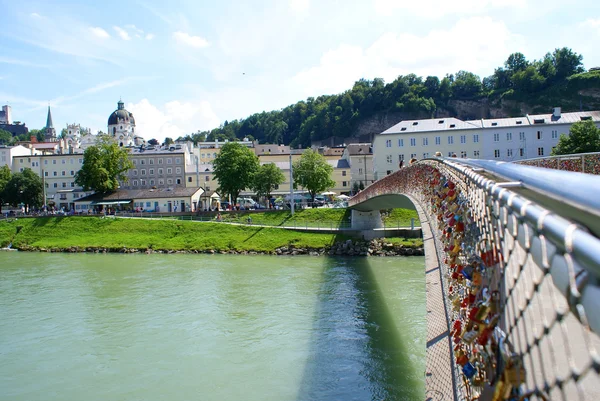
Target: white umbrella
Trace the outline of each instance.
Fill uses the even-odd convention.
[[[336,193],[331,191],[327,192],[324,192],[320,194],[323,195],[325,196],[328,195],[336,195]]]
[[[336,197],[339,199],[344,200],[350,199],[350,197],[346,195],[340,195]]]

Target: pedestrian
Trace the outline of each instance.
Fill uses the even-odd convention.
[[[217,221],[220,222],[222,221],[222,217],[220,213],[221,212],[218,212],[217,217]]]
[[[439,151],[438,150],[435,154],[435,157],[443,157],[441,152]]]
[[[403,166],[403,164],[404,160],[400,160],[399,164],[399,168],[400,170]]]
[[[413,159],[412,157],[409,163],[411,165],[417,162],[418,161],[417,159],[413,157]]]

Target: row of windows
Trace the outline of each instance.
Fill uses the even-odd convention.
[[[171,158],[166,158],[166,164],[173,164],[173,159]],[[175,159],[175,164],[181,164],[181,160],[183,160],[179,157],[178,157],[176,158]],[[139,164],[142,165],[146,164],[146,159],[139,159]],[[157,164],[163,164],[163,160],[164,159],[161,158],[157,159]],[[153,165],[154,163],[154,159],[148,159],[148,163],[147,164]],[[136,165],[138,164],[138,160],[136,159],[132,159],[133,164]]]
[[[460,135],[460,144],[467,144],[467,139],[466,135]],[[417,138],[411,137],[413,138],[409,138],[411,147],[415,147],[417,142]],[[422,138],[422,146],[429,146],[429,138],[425,137],[426,138]],[[447,139],[448,144],[450,145],[454,144],[454,136],[448,136]],[[479,134],[473,134],[473,142],[478,144],[479,140]],[[436,135],[435,139],[435,145],[441,145],[441,137]],[[386,142],[386,147],[391,149],[392,145],[392,139],[387,139]],[[398,147],[404,147],[404,139],[398,139]]]
[[[49,173],[48,171],[44,171],[44,175],[45,177],[49,177]],[[65,176],[68,174],[66,174],[67,172],[63,170],[61,173],[61,176]],[[70,171],[70,176],[74,176],[75,175],[75,171],[73,170]],[[58,172],[56,171],[54,171],[52,176],[56,177],[58,176]]]
[[[205,178],[205,182],[211,181],[210,180],[210,176],[207,175],[203,178]],[[192,176],[188,176],[188,182],[191,183],[192,181]]]
[[[31,163],[32,167],[36,167],[39,166],[39,161],[31,161],[31,158],[27,158],[27,163]],[[61,164],[68,164],[66,160],[67,159],[61,159]],[[58,164],[56,159],[52,159],[52,164],[54,165]],[[82,164],[83,162],[83,158],[79,158],[77,163]],[[75,163],[74,159],[68,159],[70,160],[70,164],[75,164]],[[48,165],[49,164],[47,159],[44,160],[44,165]],[[22,164],[24,163],[24,159],[19,159],[19,163]]]
[[[205,153],[207,154],[202,153],[201,156],[201,158],[211,158],[211,153]],[[215,158],[217,157],[217,153],[212,153],[212,157]]]
[[[537,151],[538,156],[544,156],[544,149],[543,147],[539,147],[538,146]],[[499,149],[495,149],[497,150],[494,150],[494,157],[496,158],[500,158],[501,156],[501,152]],[[506,157],[510,158],[513,157],[513,149],[507,149]],[[523,148],[519,148],[519,156],[521,157],[525,157],[525,149]]]
[[[543,138],[543,131],[538,130],[535,136],[537,140],[542,140]],[[554,139],[558,139],[558,131],[556,130],[552,130],[551,133],[551,138]],[[524,141],[526,139],[525,134],[525,132],[519,132],[519,139],[520,141]],[[499,142],[501,134],[499,133],[494,133],[494,142]],[[512,132],[508,132],[507,134],[506,132],[506,140],[508,141],[512,141]]]
[[[139,185],[144,186],[148,185],[152,186],[156,185],[156,181],[153,179],[148,180],[142,179],[140,180],[132,180],[132,184],[133,186],[137,186]],[[173,179],[170,178],[166,180],[166,181],[167,185],[171,185],[174,183]],[[158,185],[162,185],[166,184],[164,179],[158,179]],[[177,178],[179,179],[174,180],[177,185],[181,184],[181,179]]]
[[[389,165],[393,163],[393,156],[391,155],[387,155],[386,157],[386,161]],[[479,150],[475,150],[474,152],[473,150],[473,158],[479,158],[480,156],[480,152]],[[406,160],[405,159],[405,155],[403,154],[399,154],[398,157],[398,162]],[[468,157],[468,155],[467,151],[461,151],[460,153],[460,157],[464,157],[464,158]],[[422,158],[428,158],[432,155],[428,152],[426,152],[422,154]],[[419,158],[418,157],[417,153],[411,153],[409,159],[415,158]],[[451,151],[449,152],[448,153],[448,157],[452,157],[456,153]]]
[[[167,168],[166,171],[168,175],[170,175],[174,172],[172,168]],[[176,174],[181,174],[182,170],[180,167],[175,168]],[[158,175],[163,175],[164,169],[162,168],[158,168]],[[141,169],[139,172],[140,175],[146,175],[146,169]],[[155,174],[155,170],[153,169],[149,169],[148,171],[149,175],[153,175]],[[132,175],[136,176],[138,175],[138,170],[131,170],[132,174]]]
[[[53,188],[60,188],[58,187],[66,188],[70,187],[71,188],[75,188],[75,183],[73,182],[63,182],[59,183],[55,182],[54,184],[53,182]],[[50,188],[49,183],[47,183],[45,184],[46,188]]]

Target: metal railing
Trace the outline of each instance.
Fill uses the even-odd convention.
[[[513,163],[539,167],[568,171],[600,175],[600,152],[593,153],[587,153],[545,157],[516,161]]]
[[[597,352],[600,346],[600,241],[597,236],[600,217],[600,177],[501,163],[455,159],[428,159],[394,173],[371,185],[348,202],[352,206],[376,196],[395,193],[407,194],[422,205],[435,232],[445,301],[438,307],[446,309],[450,358],[455,374],[454,398],[462,400],[549,400],[600,400],[600,358]],[[427,387],[433,387],[446,378],[427,378]]]

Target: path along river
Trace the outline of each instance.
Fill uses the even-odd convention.
[[[280,400],[423,400],[426,326],[424,258],[348,258],[211,255],[174,255],[56,254],[0,252],[0,400],[87,400]]]

